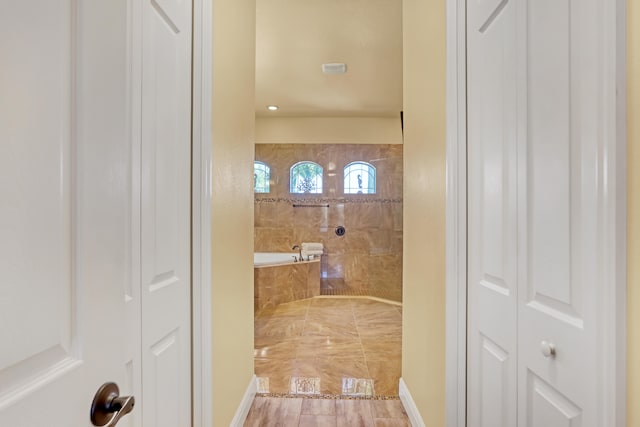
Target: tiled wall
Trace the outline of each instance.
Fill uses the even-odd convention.
[[[402,145],[365,144],[256,144],[255,159],[270,165],[271,171],[271,193],[255,195],[255,250],[266,252],[290,252],[293,245],[303,242],[322,242],[325,246],[321,267],[322,286],[402,301],[402,194],[403,172]],[[289,170],[292,165],[303,160],[314,161],[324,167],[324,194],[289,194]],[[368,162],[376,167],[377,177],[377,193],[373,195],[343,195],[343,167],[349,163],[358,160]],[[344,226],[347,231],[341,238],[335,234],[336,226]],[[330,207],[293,207],[294,204],[325,205]]]
[[[254,311],[257,313],[266,308],[272,308],[280,304],[313,297],[320,294],[320,264],[317,260],[310,262],[301,262],[284,265],[256,267],[254,269]]]

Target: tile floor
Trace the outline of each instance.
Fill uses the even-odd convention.
[[[255,371],[259,384],[259,392],[278,394],[318,394],[364,396],[397,396],[399,379],[401,374],[401,306],[364,298],[318,297],[284,304],[257,314],[255,320]]]
[[[266,427],[270,426],[301,427],[323,426],[330,427],[397,427],[411,426],[400,400],[377,400],[355,399],[351,400],[329,399],[288,398],[256,397],[244,425],[246,427]]]

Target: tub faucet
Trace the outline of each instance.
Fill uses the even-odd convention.
[[[292,248],[292,250],[298,249],[299,253],[299,256],[298,261],[303,261],[302,250],[301,246],[297,245],[294,245]]]

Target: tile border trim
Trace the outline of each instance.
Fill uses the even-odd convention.
[[[279,393],[257,393],[255,397],[280,398],[318,399],[333,400],[377,400],[381,401],[392,400],[401,400],[400,396],[390,395],[357,396],[349,395],[327,394],[301,394]]]
[[[411,394],[406,384],[402,378],[400,378],[399,385],[399,391],[400,399],[409,418],[411,423],[411,427],[426,427],[424,422],[413,399]]]
[[[257,393],[257,379],[256,375],[253,375],[250,381],[243,397],[230,424],[230,427],[243,427],[246,420],[255,397]]]
[[[302,204],[327,204],[331,203],[336,204],[371,204],[375,203],[388,204],[403,204],[403,198],[386,198],[372,197],[336,198],[314,197],[297,197],[293,198],[277,197],[266,197],[254,197],[254,203],[279,203]]]

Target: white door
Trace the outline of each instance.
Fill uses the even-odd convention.
[[[604,115],[599,107],[601,90],[599,75],[603,59],[598,56],[599,0],[587,0],[574,5],[570,0],[468,0],[468,138],[469,201],[468,426],[528,426],[545,427],[602,425],[602,349],[598,346],[604,309],[597,296],[605,284],[598,269],[599,229],[602,204],[598,191],[603,171],[599,170],[600,138]]]
[[[13,427],[55,426],[90,426],[89,411],[94,394],[102,383],[115,380],[124,395],[131,393],[131,355],[127,353],[128,326],[125,321],[125,295],[130,285],[129,255],[131,242],[127,214],[130,202],[130,143],[127,133],[126,105],[127,81],[126,65],[127,10],[123,1],[32,0],[28,1],[2,1],[0,20],[0,223],[0,343],[0,426]]]
[[[516,0],[496,0],[486,1],[468,0],[468,12],[468,268],[468,426],[473,427],[515,427],[517,417],[517,300],[518,294],[517,269],[517,175],[516,56]]]
[[[191,1],[34,0],[27,2],[4,2],[1,15],[0,120],[0,264],[5,274],[0,286],[0,405],[0,425],[9,427],[60,426],[90,426],[89,407],[98,387],[109,380],[118,383],[122,395],[135,395],[136,407],[118,426],[191,426],[190,367],[190,137]]]
[[[599,270],[601,199],[599,190],[602,174],[599,166],[604,118],[601,108],[601,64],[604,58],[598,56],[600,17],[599,4],[606,0],[583,0],[577,8],[571,1],[537,0],[524,3],[518,26],[522,34],[519,38],[519,78],[518,199],[518,288],[518,355],[519,423],[528,426],[602,426],[603,402],[601,328],[606,302],[597,297],[607,284]],[[555,346],[556,355],[549,355],[550,346]]]
[[[143,402],[143,422],[145,426],[164,427],[185,427],[191,425],[191,401],[190,306],[191,302],[190,271],[190,177],[191,142],[191,64],[192,8],[190,0],[143,0],[142,5],[142,91],[141,150],[142,164],[141,187],[143,196],[141,204],[142,346],[143,371],[142,376]]]

